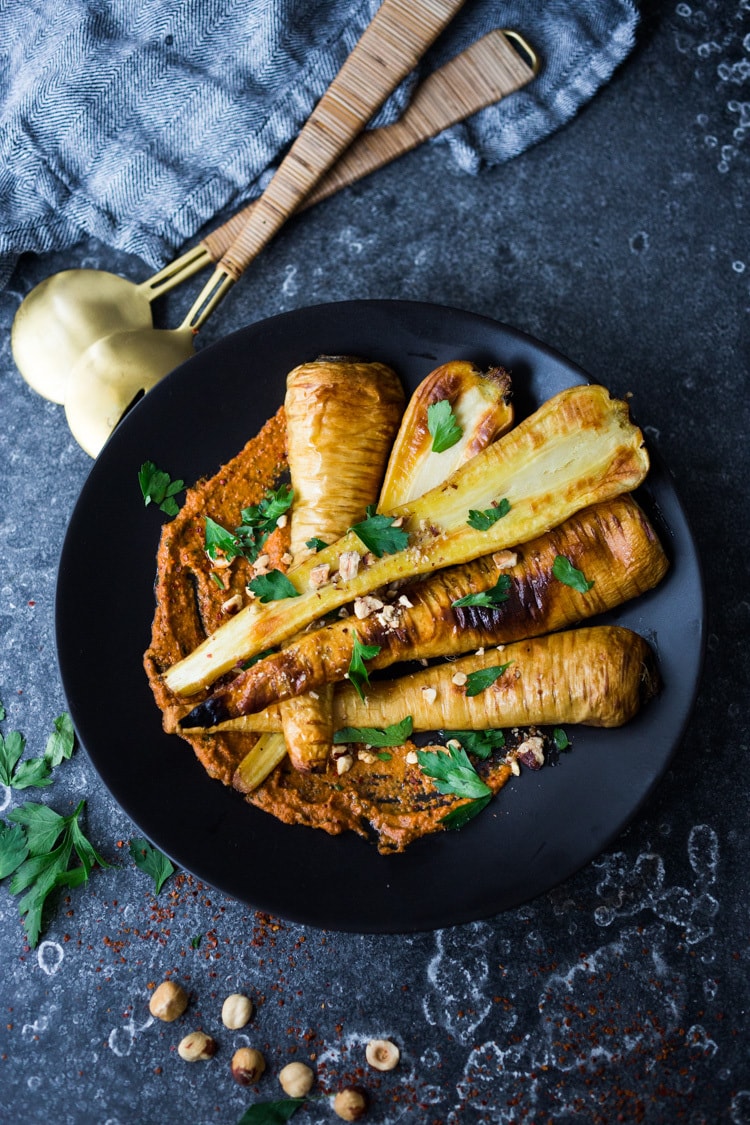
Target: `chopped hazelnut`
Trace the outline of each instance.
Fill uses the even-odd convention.
[[[511,771],[514,776],[520,776],[521,771],[517,761],[516,761],[515,757],[512,757],[509,763]]]
[[[371,752],[366,749],[360,749],[357,755],[358,759],[368,765],[376,762],[377,760],[376,756]]]
[[[466,684],[468,678],[466,674],[459,671],[454,674],[452,678],[453,684],[457,686],[462,686]]]
[[[380,1039],[374,1039],[369,1041],[366,1047],[366,1058],[369,1065],[380,1071],[389,1071],[395,1068],[399,1061],[400,1055],[399,1049],[392,1041]]]
[[[424,698],[427,703],[430,704],[434,703],[437,697],[437,690],[433,687],[423,687],[421,690]]]
[[[221,1014],[223,1025],[232,1030],[238,1030],[245,1026],[249,1021],[253,1013],[253,1004],[250,998],[242,994],[231,994],[224,1001]]]
[[[336,767],[338,775],[340,776],[349,771],[353,765],[353,759],[350,753],[346,753],[336,759]]]
[[[314,1082],[314,1074],[310,1067],[301,1062],[296,1061],[288,1064],[280,1071],[278,1076],[279,1082],[285,1092],[289,1097],[296,1098],[304,1097],[310,1090]]]
[[[277,528],[282,528],[286,527],[288,520],[288,513],[283,513],[277,518],[276,525]]]
[[[417,765],[419,760],[416,750],[411,750],[406,754],[405,758],[405,762],[410,765]]]
[[[207,1060],[213,1057],[217,1049],[216,1041],[202,1031],[196,1031],[184,1037],[177,1046],[178,1053],[183,1060],[190,1062]]]
[[[375,597],[368,595],[367,596],[356,598],[354,602],[354,614],[359,620],[363,620],[376,611],[383,609],[384,603]]]
[[[366,1112],[367,1104],[364,1092],[356,1087],[346,1087],[335,1095],[333,1106],[334,1111],[338,1117],[346,1121],[358,1121]]]
[[[242,606],[242,596],[238,593],[228,599],[222,604],[221,609],[222,613],[231,615],[239,611]]]
[[[413,608],[413,604],[410,600],[407,595],[403,594],[398,597],[398,604],[404,608]]]
[[[237,1083],[244,1086],[254,1085],[259,1079],[265,1070],[265,1060],[262,1054],[257,1049],[244,1047],[237,1050],[232,1058],[231,1067],[232,1076]]]
[[[339,575],[342,580],[347,581],[357,576],[361,557],[357,551],[343,551],[339,557]]]
[[[176,981],[166,980],[159,985],[150,998],[149,1009],[153,1016],[165,1022],[172,1022],[183,1014],[188,1004],[188,997],[184,990]]]
[[[544,741],[542,737],[538,735],[531,735],[516,747],[516,757],[526,766],[531,769],[538,769],[542,767],[545,759],[544,752]]]
[[[312,587],[316,589],[326,584],[330,575],[330,564],[325,563],[318,565],[311,569],[310,574],[310,583]]]
[[[261,576],[267,574],[269,570],[270,556],[267,554],[261,554],[255,561],[252,566],[252,569],[255,576]]]
[[[509,550],[502,550],[492,554],[493,561],[498,570],[502,570],[509,569],[516,565],[517,561],[517,554]]]

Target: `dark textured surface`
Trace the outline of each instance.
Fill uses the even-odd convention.
[[[639,416],[672,470],[703,558],[708,600],[708,647],[701,691],[684,743],[664,781],[628,830],[606,854],[546,897],[489,921],[406,938],[330,934],[262,916],[183,876],[167,884],[157,901],[121,846],[134,834],[81,751],[59,769],[52,789],[0,794],[5,813],[25,799],[42,799],[64,813],[85,796],[87,833],[112,866],[55,904],[37,950],[26,949],[14,898],[0,888],[3,959],[0,1034],[0,1120],[88,1123],[234,1122],[251,1101],[277,1096],[276,1070],[292,1057],[313,1055],[326,1092],[353,1077],[370,1087],[372,1122],[750,1122],[750,1066],[748,1062],[747,747],[748,334],[747,149],[750,10],[738,0],[696,8],[686,4],[647,5],[636,52],[591,105],[557,135],[505,167],[471,178],[451,167],[440,145],[418,152],[309,214],[285,230],[206,327],[202,346],[251,321],[308,303],[366,297],[429,300],[492,316],[544,339],[618,393],[632,392]],[[91,463],[69,437],[62,410],[29,391],[12,365],[7,334],[19,300],[38,280],[64,267],[87,264],[144,277],[142,265],[89,243],[72,255],[24,261],[0,302],[2,321],[2,534],[0,696],[9,714],[1,730],[23,729],[32,754],[41,752],[53,719],[65,706],[54,659],[53,608],[57,560],[69,515]],[[147,1014],[148,986],[171,971],[191,990],[192,1005],[178,1025],[155,1024]],[[228,1058],[244,1035],[267,1054],[269,1071],[255,1091],[242,1091],[229,1077]],[[402,1065],[388,1075],[361,1074],[364,1043],[373,1035],[393,1037],[402,1047]],[[215,1060],[187,1068],[174,1051],[181,1034],[200,1024],[221,1041]],[[235,989],[253,994],[259,1010],[245,1033],[228,1033],[219,1022],[221,1000]],[[333,1120],[325,1099],[298,1114],[301,1121]],[[477,855],[476,863],[502,863],[502,856]]]

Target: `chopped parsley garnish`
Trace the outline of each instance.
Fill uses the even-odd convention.
[[[104,867],[109,866],[95,850],[80,828],[79,819],[86,802],[81,801],[72,815],[64,817],[45,805],[27,803],[13,810],[8,818],[17,827],[9,828],[5,824],[0,835],[0,868],[6,875],[14,872],[9,891],[15,895],[26,891],[18,904],[29,943],[33,947],[37,944],[41,930],[43,908],[50,893],[59,886],[76,887],[87,881],[94,864]],[[80,862],[80,866],[69,867],[74,853]]]
[[[508,600],[511,582],[508,575],[500,575],[494,587],[486,591],[465,596],[452,602],[452,607],[489,607],[496,606]]]
[[[462,436],[463,431],[456,418],[448,399],[439,401],[428,406],[427,414],[428,418],[428,429],[433,438],[432,451],[439,453],[450,448],[458,442]]]
[[[406,548],[408,544],[408,534],[401,527],[394,527],[394,517],[376,514],[372,505],[367,508],[367,515],[364,521],[352,526],[349,530],[354,532],[368,549],[379,558],[386,554],[394,554]]]
[[[185,488],[183,479],[172,481],[168,473],[158,469],[153,461],[147,461],[142,464],[138,474],[139,482],[145,506],[151,503],[157,504],[161,511],[170,516],[176,516],[180,508],[174,497]]]
[[[493,729],[481,731],[468,730],[464,731],[440,731],[441,738],[448,740],[454,740],[460,743],[464,750],[483,760],[489,758],[494,750],[505,747],[505,736],[502,730]]]
[[[501,665],[483,668],[469,674],[466,681],[465,690],[467,696],[473,696],[481,693],[489,687],[505,672],[512,662],[509,662]]]
[[[254,563],[269,536],[276,528],[280,517],[287,512],[293,501],[293,491],[289,485],[282,485],[277,491],[269,490],[259,504],[244,508],[241,512],[241,524],[231,532],[209,517],[205,517],[205,549],[210,558],[214,560],[218,557],[226,558],[228,561],[241,556]]]
[[[348,743],[352,742],[365,744],[375,747],[386,747],[402,745],[410,736],[413,730],[413,721],[411,716],[406,716],[403,720],[381,729],[370,727],[350,727],[342,728],[334,733],[333,740],[334,744]]]
[[[289,510],[295,496],[290,485],[281,485],[277,491],[269,490],[259,504],[242,509],[241,514],[242,523],[235,529],[235,534],[242,547],[242,554],[251,561],[255,560],[270,534],[276,529],[279,518]]]
[[[510,504],[506,497],[491,505],[488,509],[482,510],[470,510],[468,516],[467,523],[473,528],[477,530],[484,531],[488,530],[501,518],[508,514],[510,510]]]
[[[457,829],[461,827],[480,812],[489,802],[492,796],[492,790],[481,778],[462,747],[448,746],[445,751],[417,751],[418,762],[423,773],[433,781],[438,791],[442,794],[468,798],[469,803],[449,812],[442,820],[446,827]]]
[[[157,896],[162,888],[165,881],[174,873],[175,869],[170,860],[144,838],[135,838],[130,841],[130,854],[137,868],[151,877],[154,883],[154,892]]]
[[[359,638],[355,636],[352,654],[347,677],[354,687],[361,699],[365,699],[363,687],[369,683],[369,675],[364,661],[372,659],[377,656],[381,649],[380,645],[366,645],[361,643]]]
[[[555,557],[552,569],[553,574],[559,581],[580,593],[586,593],[594,586],[594,581],[588,581],[580,570],[573,566],[565,556],[559,555]]]
[[[306,547],[317,552],[326,548],[327,544],[319,538],[314,537],[307,540],[305,544]]]
[[[554,728],[552,734],[556,749],[560,751],[567,750],[570,746],[570,742],[566,733],[563,729],[558,727],[559,728]]]
[[[280,570],[271,570],[266,574],[258,576],[248,583],[248,589],[254,593],[261,603],[265,603],[299,596],[299,592],[289,579]]]

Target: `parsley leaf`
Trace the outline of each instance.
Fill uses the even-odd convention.
[[[44,788],[52,784],[50,763],[44,757],[36,757],[20,762],[14,772],[11,782],[13,789],[21,790],[32,787]]]
[[[479,694],[493,684],[506,670],[512,662],[500,665],[488,667],[469,673],[465,687],[466,695],[471,696]]]
[[[554,728],[552,733],[556,749],[560,751],[567,750],[570,746],[570,742],[566,733],[563,729],[558,727],[559,728]]]
[[[390,725],[382,729],[370,727],[350,727],[342,728],[334,733],[333,740],[334,744],[353,742],[364,743],[374,747],[385,747],[402,745],[409,737],[413,730],[413,721],[410,715],[399,722]]]
[[[0,700],[0,721],[3,721],[6,717],[6,711],[4,706],[2,702]]]
[[[482,731],[467,730],[463,731],[440,731],[441,739],[453,739],[459,742],[464,750],[483,760],[489,758],[493,750],[505,747],[505,736],[502,730],[493,729]]]
[[[202,940],[202,935],[196,935],[191,937],[189,943],[191,948],[196,950],[200,947]]]
[[[361,699],[365,700],[363,686],[369,684],[369,675],[364,662],[377,656],[381,649],[380,645],[368,645],[362,644],[357,636],[355,636],[352,654],[347,677],[354,687]]]
[[[184,480],[178,480],[172,481],[169,474],[158,469],[153,461],[145,461],[139,470],[138,477],[145,506],[153,502],[157,504],[162,512],[170,516],[178,515],[179,507],[174,497],[184,489]]]
[[[501,574],[494,587],[489,590],[474,594],[467,595],[452,602],[452,606],[457,608],[474,606],[483,607],[491,607],[496,606],[508,600],[511,581],[508,575]]]
[[[266,574],[258,576],[249,582],[248,589],[254,593],[261,603],[265,604],[272,601],[295,597],[299,596],[299,592],[289,579],[280,570],[271,570]]]
[[[23,828],[19,825],[10,825],[0,820],[0,880],[15,871],[26,858],[28,854],[28,844]]]
[[[46,806],[28,803],[9,813],[9,819],[24,829],[28,848],[28,856],[16,869],[10,885],[12,895],[27,891],[19,903],[19,909],[30,946],[36,946],[41,931],[43,910],[47,897],[58,886],[78,886],[87,880],[94,862],[103,867],[109,866],[95,850],[80,829],[79,818],[86,802],[81,800],[73,814],[64,818]],[[69,868],[74,851],[81,863],[81,867]]]
[[[130,841],[129,849],[131,856],[137,868],[151,877],[154,883],[154,894],[159,895],[165,881],[174,873],[175,869],[170,860],[144,838],[135,838]]]
[[[308,539],[305,543],[305,546],[309,549],[316,551],[316,552],[325,549],[328,544],[316,537]]]
[[[242,554],[242,549],[235,535],[228,531],[210,517],[205,516],[205,537],[204,544],[206,553],[213,560],[222,557],[229,561]]]
[[[491,799],[491,794],[482,797],[473,799],[465,804],[459,806],[449,812],[441,818],[441,822],[448,828],[454,830],[458,830],[471,820],[487,806]]]
[[[428,429],[433,438],[432,451],[439,453],[449,449],[459,441],[464,433],[453,412],[450,402],[446,398],[428,406],[427,414],[428,418]]]
[[[417,751],[418,762],[423,773],[432,780],[440,793],[475,799],[491,795],[492,791],[481,778],[470,761],[464,749],[460,747],[450,746],[444,751]]]
[[[595,582],[587,580],[582,572],[573,566],[565,556],[559,555],[555,557],[552,569],[553,574],[559,581],[580,593],[587,593],[593,586]]]
[[[10,787],[13,783],[13,773],[25,747],[25,739],[19,731],[12,731],[4,738],[0,733],[0,783]]]
[[[258,1102],[247,1108],[236,1125],[282,1125],[289,1120],[306,1101],[305,1097]]]
[[[505,497],[499,501],[491,505],[490,508],[483,510],[470,510],[467,522],[471,527],[477,530],[485,531],[492,527],[498,520],[508,514],[510,510],[510,503]]]
[[[255,561],[269,536],[276,528],[280,517],[290,509],[294,496],[293,489],[288,485],[282,485],[275,491],[270,489],[257,505],[248,506],[241,511],[241,524],[235,530],[235,536],[243,555],[251,561]]]
[[[408,533],[401,528],[393,526],[395,517],[375,514],[372,507],[368,507],[366,519],[348,528],[357,535],[367,549],[371,551],[379,558],[386,554],[393,554],[406,548],[408,544]]]
[[[75,736],[73,725],[69,714],[63,713],[54,720],[54,730],[47,740],[44,756],[52,768],[58,766],[62,761],[70,758],[74,748]]]

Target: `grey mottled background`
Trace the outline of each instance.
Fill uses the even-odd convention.
[[[234,1122],[253,1099],[277,1094],[272,1073],[252,1095],[231,1082],[227,1061],[241,1034],[222,1033],[222,1051],[211,1063],[187,1069],[173,1050],[182,1029],[154,1024],[147,1012],[148,985],[171,970],[192,992],[191,1019],[217,1032],[220,1003],[228,991],[249,989],[259,1008],[249,1033],[275,1070],[291,1057],[313,1056],[327,1090],[358,1074],[365,1040],[389,1034],[403,1046],[400,1068],[370,1085],[373,1123],[417,1122],[750,1122],[747,845],[748,793],[748,342],[750,267],[747,220],[750,113],[750,5],[745,1],[645,3],[637,50],[587,108],[557,134],[507,165],[472,177],[457,169],[440,143],[415,153],[289,225],[202,333],[201,346],[252,320],[311,303],[361,297],[425,299],[489,315],[542,338],[605,383],[632,389],[685,504],[704,561],[709,611],[707,656],[702,688],[683,746],[659,789],[611,851],[543,899],[487,922],[407,938],[331,935],[261,915],[181,876],[155,900],[119,845],[134,833],[79,750],[45,796],[61,810],[85,795],[88,834],[113,866],[57,904],[38,950],[26,950],[14,899],[0,887],[3,970],[0,980],[0,1121],[93,1123]],[[21,728],[33,753],[41,752],[54,716],[64,709],[53,644],[54,573],[66,523],[91,462],[70,439],[61,408],[42,401],[23,382],[12,364],[7,334],[19,300],[38,280],[66,266],[91,265],[145,277],[143,265],[91,242],[63,255],[24,259],[0,301],[1,458],[0,695],[9,713],[3,731]],[[299,1115],[300,1122],[333,1120],[324,1100]],[[25,798],[0,791],[4,811]]]

